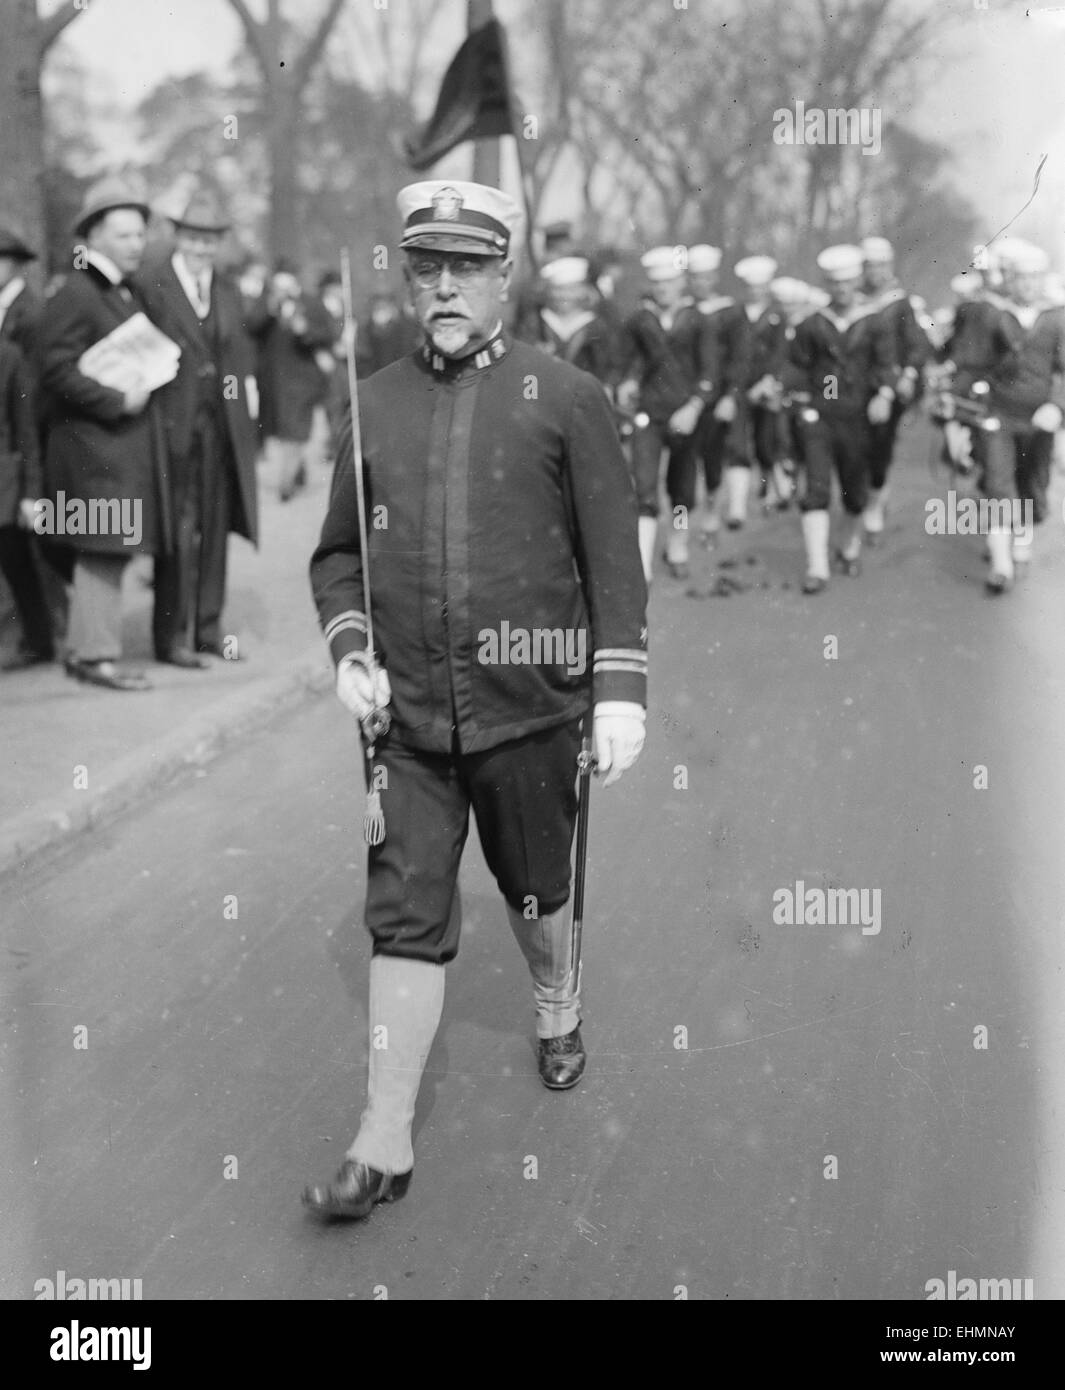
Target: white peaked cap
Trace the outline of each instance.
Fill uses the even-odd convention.
[[[422,248],[488,255],[505,255],[522,221],[521,207],[513,198],[494,187],[466,181],[429,180],[405,186],[397,196],[397,207],[405,223],[400,249]]]
[[[740,260],[734,267],[734,272],[738,279],[752,287],[766,285],[773,279],[778,268],[777,263],[773,258],[761,255],[755,255]]]
[[[555,287],[570,287],[584,284],[588,281],[589,261],[583,257],[562,257],[543,266],[540,273],[544,281]]]
[[[706,244],[696,244],[688,248],[688,269],[696,273],[704,273],[716,271],[720,266],[722,259],[722,252],[719,248]]]
[[[826,277],[832,280],[841,281],[861,277],[863,265],[863,254],[860,247],[847,244],[829,246],[817,256],[817,265]]]
[[[1022,238],[1005,236],[996,244],[1000,268],[1005,272],[1014,272],[1024,274],[1043,274],[1049,270],[1049,257],[1041,248]]]
[[[827,307],[830,302],[830,297],[828,293],[820,287],[812,286],[808,286],[808,302],[812,308],[820,308]]]
[[[951,278],[950,289],[953,294],[961,296],[967,296],[971,295],[981,288],[981,282],[971,273],[960,273]]]
[[[894,259],[894,251],[892,245],[887,239],[877,236],[870,236],[863,239],[860,247],[864,261],[873,264],[891,263]]]
[[[660,246],[651,249],[641,257],[641,265],[650,281],[665,281],[683,275],[688,267],[688,254],[684,246]]]

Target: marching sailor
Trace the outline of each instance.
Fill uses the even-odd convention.
[[[1045,297],[1044,284],[1050,261],[1042,249],[1018,237],[1008,237],[997,246],[1004,280],[1004,294],[988,301],[980,320],[984,332],[977,338],[970,323],[963,362],[956,363],[955,391],[965,393],[976,379],[988,382],[988,409],[1000,428],[974,431],[973,450],[981,470],[985,495],[1000,502],[998,525],[993,518],[987,538],[992,566],[986,582],[989,593],[1000,594],[1012,587],[1016,564],[1029,562],[1032,552],[1032,526],[1041,523],[1047,515],[1047,493],[1055,432],[1062,428],[1065,388],[1065,308]],[[1015,500],[1027,505],[1024,523],[1005,526],[1002,506],[1012,506]]]
[[[639,510],[639,546],[647,582],[651,580],[658,514],[658,478],[662,452],[668,450],[666,485],[672,517],[665,557],[673,578],[687,578],[689,561],[688,528],[695,502],[696,430],[702,411],[713,393],[711,339],[704,320],[687,294],[686,269],[689,254],[683,246],[658,246],[640,258],[649,286],[642,305],[626,322],[622,356],[624,364],[617,396],[619,409],[635,414],[636,425],[631,439],[631,456]]]
[[[707,497],[700,530],[708,542],[720,528],[718,492],[724,477],[726,520],[730,530],[743,526],[750,483],[750,461],[746,442],[747,420],[742,407],[751,323],[750,311],[731,297],[718,293],[718,278],[722,255],[720,248],[699,243],[688,248],[689,288],[704,322],[712,390],[697,431],[696,448],[703,465]]]
[[[616,379],[617,348],[605,316],[596,308],[597,294],[589,282],[589,261],[583,257],[562,257],[544,266],[540,273],[544,284],[545,303],[539,314],[539,332],[536,344],[543,351],[592,374],[603,384],[611,398]]]
[[[369,849],[366,920],[371,936],[368,1097],[357,1134],[334,1181],[305,1190],[304,1205],[322,1217],[359,1217],[406,1192],[413,1165],[411,1127],[419,1084],[443,1008],[445,966],[457,954],[461,921],[457,877],[472,808],[486,859],[505,899],[507,916],[533,978],[540,1079],[553,1090],[575,1086],[585,1067],[578,982],[572,981],[568,904],[581,720],[590,712],[599,772],[611,783],[635,762],[643,744],[646,671],[645,586],[638,553],[635,499],[605,393],[589,375],[510,338],[501,323],[511,275],[510,242],[521,213],[513,198],[476,183],[429,181],[400,191],[406,281],[427,341],[365,382],[359,411],[368,509],[375,519],[368,538],[375,653],[368,650],[354,448],[350,426],[341,438],[330,503],[310,572],[320,621],[337,669],[337,696],[360,721],[388,704],[392,729],[377,742],[371,770],[385,816],[384,839]],[[563,636],[564,651],[535,642],[543,634]]]
[[[797,326],[789,354],[796,373],[796,386],[808,400],[798,417],[807,486],[800,504],[807,565],[802,591],[809,594],[820,592],[829,580],[829,512],[833,469],[838,477],[845,516],[843,536],[835,557],[846,575],[859,575],[863,515],[868,496],[868,470],[871,447],[870,426],[888,420],[896,392],[897,367],[893,338],[876,305],[859,300],[863,253],[857,246],[837,245],[826,248],[817,258],[830,299],[829,305],[815,309]]]
[[[876,306],[894,339],[898,372],[894,383],[895,395],[888,420],[871,426],[870,491],[863,517],[865,532],[870,544],[876,544],[884,529],[884,509],[887,493],[887,478],[891,465],[900,421],[905,411],[916,399],[924,368],[931,356],[931,345],[918,320],[914,303],[895,279],[894,247],[884,237],[870,236],[862,240],[866,302]]]

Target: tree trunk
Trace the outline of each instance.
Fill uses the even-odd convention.
[[[0,46],[0,168],[3,172],[5,210],[15,217],[32,248],[43,254],[46,245],[43,176],[43,111],[40,88],[40,34],[36,0],[0,0],[0,23],[4,29]]]

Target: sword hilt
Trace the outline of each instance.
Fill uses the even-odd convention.
[[[386,709],[375,707],[364,716],[360,722],[361,727],[368,742],[373,745],[379,738],[383,738],[389,731],[391,722],[390,715]]]

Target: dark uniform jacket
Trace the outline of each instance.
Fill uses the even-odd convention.
[[[789,389],[810,394],[812,406],[823,414],[864,415],[869,400],[883,387],[894,389],[898,370],[893,334],[875,305],[859,302],[842,316],[830,307],[817,308],[797,325],[788,353],[793,370],[786,379]]]
[[[154,399],[136,416],[124,414],[122,393],[85,376],[76,365],[83,352],[145,307],[133,291],[128,298],[91,264],[73,271],[46,304],[40,325],[39,378],[48,429],[45,469],[46,489],[53,499],[60,490],[68,500],[111,500],[140,502],[143,534],[139,546],[126,545],[121,534],[70,536],[67,542],[74,550],[128,555],[171,547],[170,508],[165,488],[165,445]]]
[[[17,525],[19,504],[22,499],[36,500],[41,496],[42,484],[37,430],[30,377],[23,355],[13,343],[0,338],[0,526]]]
[[[591,309],[566,324],[547,307],[540,312],[537,346],[546,353],[590,373],[605,385],[614,387],[619,379],[618,345],[607,319],[601,314]]]
[[[234,480],[230,529],[256,543],[258,535],[257,479],[256,475],[257,429],[249,414],[245,381],[255,374],[254,348],[243,326],[243,307],[237,286],[216,271],[212,276],[210,314],[202,323],[193,308],[169,258],[145,268],[138,278],[151,318],[182,350],[177,377],[156,393],[171,468],[178,468],[192,448],[194,423],[202,402],[215,408],[222,423]]]
[[[749,389],[768,375],[778,381],[783,379],[784,365],[787,358],[789,338],[787,320],[779,310],[770,307],[764,310],[750,326],[743,386]]]
[[[706,403],[714,397],[714,374],[717,364],[713,334],[707,320],[690,301],[676,309],[670,328],[665,327],[656,308],[644,304],[624,323],[623,378],[637,381],[640,388],[640,406],[655,424],[664,425],[674,412],[696,395]]]
[[[314,407],[326,400],[328,380],[316,361],[316,353],[322,349],[331,350],[336,337],[334,321],[324,305],[312,295],[301,295],[298,304],[306,323],[305,331],[299,332],[270,314],[266,294],[247,316],[247,327],[258,343],[257,376],[260,393],[260,424],[265,435],[289,441],[306,442],[310,436]]]
[[[646,588],[637,546],[637,514],[633,490],[603,390],[590,376],[502,333],[471,358],[453,364],[426,347],[370,378],[361,394],[375,646],[390,676],[394,727],[411,746],[431,752],[478,751],[582,716],[592,700],[646,701]],[[342,435],[328,512],[310,568],[314,597],[334,661],[367,647],[350,426]],[[540,631],[540,659],[511,660],[514,634]],[[576,662],[545,659],[544,632],[569,638]]]
[[[714,383],[710,399],[713,404],[730,392],[741,396],[745,385],[750,351],[751,323],[744,306],[728,296],[715,296],[698,304],[697,309],[704,319],[709,342],[708,355],[709,375]]]
[[[1049,402],[1065,409],[1065,308],[1048,303],[1039,304],[1032,327],[1024,327],[1021,309],[1002,296],[987,296],[980,313],[969,318],[964,342],[957,344],[962,361],[956,358],[952,341],[951,357],[956,363],[955,390],[966,394],[975,380],[986,380],[991,389],[988,401],[990,411],[1007,419],[1027,426],[1037,407]]]
[[[918,322],[912,303],[904,290],[899,285],[887,288],[867,301],[877,308],[893,338],[896,361],[900,372],[909,366],[919,372],[931,358],[932,348],[928,338]]]

